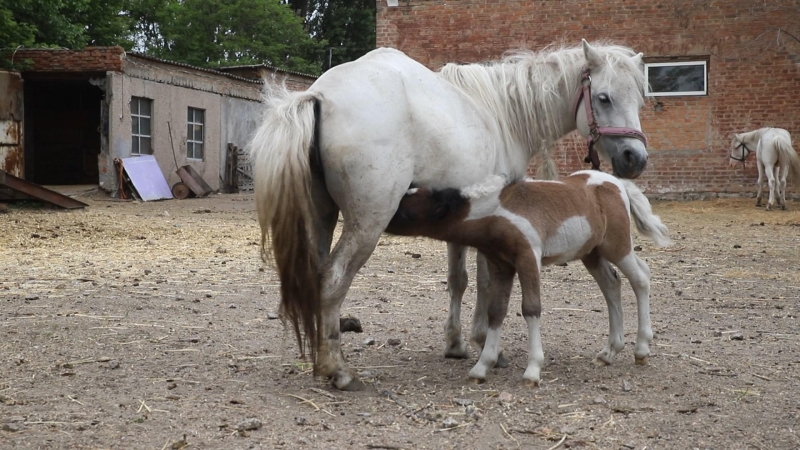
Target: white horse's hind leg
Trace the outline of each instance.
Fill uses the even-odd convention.
[[[762,202],[762,193],[763,179],[765,178],[764,173],[764,167],[760,160],[757,157],[757,169],[758,173],[757,184],[757,188],[756,207],[760,207]]]
[[[769,198],[766,210],[770,211],[774,205],[775,201],[776,187],[775,172],[775,168],[771,165],[767,164],[765,167],[765,173],[767,177],[768,181],[769,193]]]
[[[653,339],[653,333],[651,325],[649,300],[650,290],[650,270],[646,263],[639,258],[634,252],[632,252],[616,264],[622,273],[628,278],[637,299],[638,328],[634,352],[635,360],[636,364],[643,365],[647,363],[647,358],[650,353],[649,346]]]
[[[603,350],[596,355],[595,362],[600,365],[606,365],[611,364],[616,355],[624,348],[624,340],[623,317],[621,298],[621,281],[609,261],[594,252],[581,261],[598,284],[607,304],[609,317],[609,333],[607,343]]]
[[[354,277],[367,260],[376,246],[381,233],[380,227],[370,230],[359,230],[345,223],[341,236],[323,269],[321,284],[322,288],[321,297],[320,340],[314,374],[331,377],[335,388],[342,390],[360,390],[364,388],[363,384],[347,366],[341,351],[339,322],[341,306]]]
[[[789,170],[789,164],[787,163],[780,166],[777,169],[778,174],[777,178],[778,186],[779,201],[779,205],[784,211],[786,208],[786,201],[785,194],[787,182],[787,178]]]
[[[450,298],[450,305],[449,314],[444,329],[446,342],[445,357],[464,359],[469,357],[467,345],[462,336],[461,311],[462,299],[468,283],[468,277],[466,266],[467,247],[451,243],[447,243],[448,261],[448,274],[447,285]]]

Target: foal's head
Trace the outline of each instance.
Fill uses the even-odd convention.
[[[428,235],[428,230],[440,227],[455,219],[461,218],[462,214],[457,214],[468,209],[468,199],[462,196],[460,190],[451,188],[440,190],[435,190],[424,188],[413,188],[408,190],[406,194],[402,199],[399,206],[386,231],[393,234],[406,235]]]

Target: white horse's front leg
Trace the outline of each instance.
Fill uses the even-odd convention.
[[[611,364],[616,355],[624,348],[624,340],[623,317],[621,298],[621,281],[609,261],[601,257],[594,251],[593,253],[581,260],[600,288],[608,307],[609,319],[609,332],[607,342],[603,350],[596,355],[595,363],[599,365],[607,365]]]
[[[649,304],[650,286],[650,271],[648,265],[632,252],[616,264],[617,266],[624,275],[628,278],[637,299],[638,319],[638,328],[636,342],[634,350],[635,363],[639,365],[643,365],[647,363],[647,358],[650,354],[649,346],[653,339],[653,333],[650,318],[650,308]]]
[[[464,359],[469,357],[467,345],[462,336],[461,315],[461,308],[463,296],[468,284],[468,274],[466,268],[467,247],[451,243],[447,243],[448,261],[448,272],[447,285],[450,298],[450,307],[448,317],[444,327],[446,346],[444,356],[448,358],[455,358]]]

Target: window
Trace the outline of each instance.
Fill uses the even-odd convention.
[[[203,153],[204,137],[204,110],[193,108],[188,108],[188,115],[187,142],[187,158],[190,159],[202,160],[204,155]]]
[[[686,96],[707,95],[707,61],[691,61],[687,62],[646,63],[645,68],[645,74],[647,79],[646,96]]]
[[[152,115],[152,99],[137,97],[132,97],[130,102],[132,131],[132,142],[131,155],[143,155],[152,154],[152,147],[151,143],[152,139],[151,125]]]

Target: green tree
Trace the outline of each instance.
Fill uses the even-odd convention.
[[[165,41],[163,47],[153,49],[153,53],[165,58],[205,67],[216,67],[225,65],[266,63],[280,68],[315,74],[320,72],[319,56],[324,43],[313,40],[303,28],[302,19],[295,15],[287,5],[278,0],[230,0],[223,2],[212,0],[185,0],[170,5],[173,13],[169,19],[160,23],[159,31]]]
[[[0,67],[11,67],[7,57],[18,47],[60,47],[79,49],[89,45],[103,46],[114,45],[130,46],[130,19],[123,14],[125,3],[132,0],[0,0]]]
[[[320,42],[327,41],[328,45],[323,56],[323,67],[327,69],[333,66],[357,59],[376,47],[376,0],[312,0],[313,12],[309,13],[308,27],[312,35]]]

